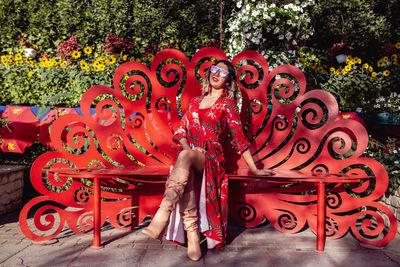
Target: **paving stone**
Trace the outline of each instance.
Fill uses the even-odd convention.
[[[380,250],[375,250],[361,249],[357,251],[352,250],[348,251],[339,250],[341,251],[329,250],[325,253],[335,261],[338,266],[343,266],[348,264],[351,258],[351,267],[382,267],[399,266],[399,262],[394,262],[391,258],[386,255]]]
[[[29,247],[21,251],[2,263],[5,266],[13,266],[17,265],[30,266],[67,266],[77,256],[82,253],[82,249],[79,247],[75,247],[65,246],[61,247],[55,246],[29,246]]]

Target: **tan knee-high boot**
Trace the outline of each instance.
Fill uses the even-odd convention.
[[[176,203],[181,199],[187,183],[189,175],[189,171],[183,168],[174,168],[171,174],[166,183],[166,189],[164,193],[163,199],[158,210],[152,220],[149,226],[142,230],[142,233],[152,238],[161,240],[163,236],[165,228],[168,224],[171,211],[175,210]]]
[[[200,240],[198,229],[198,223],[197,206],[195,196],[195,192],[193,186],[193,180],[191,179],[188,184],[186,190],[189,192],[185,192],[180,202],[182,206],[182,210],[181,214],[184,227],[187,233],[188,245],[188,249],[187,254],[190,259],[194,261],[198,261],[201,257]]]

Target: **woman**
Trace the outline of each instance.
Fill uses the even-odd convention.
[[[250,169],[255,175],[273,175],[272,171],[257,168],[248,149],[250,145],[243,133],[240,119],[235,99],[238,88],[234,66],[229,61],[221,60],[212,65],[203,83],[203,95],[192,99],[187,112],[181,121],[181,125],[174,134],[173,140],[179,143],[182,148],[177,157],[167,182],[163,199],[157,212],[148,227],[143,230],[144,235],[154,238],[161,239],[168,224],[167,239],[180,243],[184,243],[184,229],[187,233],[188,251],[188,257],[195,261],[200,259],[201,255],[199,231],[206,235],[208,247],[213,248],[222,246],[226,240],[228,211],[227,204],[228,178],[225,172],[222,146],[219,140],[225,130],[230,130],[232,138],[231,143],[244,158]],[[200,182],[200,186],[196,187]]]

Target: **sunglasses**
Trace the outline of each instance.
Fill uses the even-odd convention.
[[[219,66],[214,65],[213,64],[210,68],[211,73],[215,74],[216,73],[219,71],[219,75],[224,78],[227,76],[228,76],[229,72],[227,70],[217,67]]]

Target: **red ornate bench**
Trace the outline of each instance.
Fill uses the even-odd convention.
[[[107,221],[116,228],[126,230],[136,226],[149,214],[154,216],[162,197],[166,175],[177,150],[177,145],[172,142],[172,135],[186,109],[191,98],[200,94],[200,82],[213,60],[227,58],[223,52],[214,48],[205,48],[198,51],[190,60],[178,50],[164,50],[156,55],[150,68],[138,62],[123,63],[116,71],[113,80],[113,87],[98,85],[88,89],[82,97],[81,104],[82,115],[70,114],[60,117],[52,124],[51,139],[56,151],[45,153],[37,158],[31,168],[31,183],[41,195],[29,201],[21,211],[19,222],[22,232],[33,241],[45,241],[56,237],[66,224],[77,234],[85,234],[92,230],[97,231]],[[282,65],[270,71],[266,58],[254,51],[245,51],[235,56],[231,62],[237,67],[237,76],[242,94],[241,115],[245,133],[251,144],[251,151],[258,165],[276,170],[278,175],[269,179],[252,176],[245,164],[230,147],[228,140],[225,151],[230,175],[229,194],[230,216],[244,227],[255,227],[266,219],[278,230],[287,233],[295,233],[308,226],[315,234],[319,225],[318,236],[326,234],[331,239],[340,238],[349,231],[360,241],[375,246],[384,246],[394,239],[397,229],[397,223],[393,214],[387,207],[377,201],[384,193],[388,185],[388,176],[383,166],[376,161],[363,155],[368,143],[368,135],[362,124],[354,120],[338,117],[338,106],[334,96],[320,89],[306,91],[306,79],[300,69],[290,65]],[[32,213],[35,225],[28,225],[27,219]],[[89,113],[92,106],[96,106],[96,114]],[[316,250],[323,251],[323,245],[319,244]],[[99,246],[100,241],[96,240],[95,246]],[[390,224],[385,227],[384,220]]]

